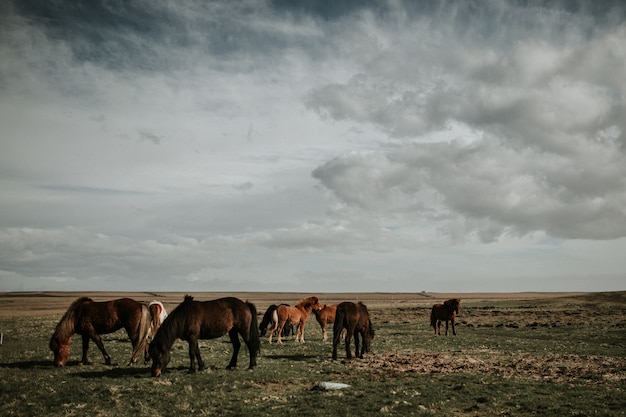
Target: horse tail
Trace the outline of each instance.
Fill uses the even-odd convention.
[[[142,351],[145,352],[147,347],[148,341],[148,337],[150,333],[152,325],[152,315],[150,311],[149,307],[142,303],[141,306],[141,315],[137,331],[137,342],[132,353],[131,359],[128,365],[132,365],[136,361],[137,357]]]
[[[337,308],[335,318],[333,329],[333,346],[337,346],[340,342],[341,338],[341,334],[345,324],[345,312],[343,308]]]
[[[149,303],[148,306],[152,319],[150,324],[149,335],[150,336],[154,337],[160,326],[167,316],[167,313],[163,304],[159,301],[156,300]]]
[[[436,329],[436,324],[437,320],[436,313],[436,306],[433,306],[431,310],[430,322],[432,327]]]
[[[260,340],[260,336],[258,323],[257,312],[256,308],[254,304],[246,301],[246,303],[250,311],[251,315],[250,338],[248,346],[249,350],[250,357],[256,357],[256,355],[260,353],[260,347],[261,345]]]
[[[264,336],[267,331],[268,325],[272,322],[272,318],[276,311],[278,307],[277,305],[273,304],[268,307],[268,308],[264,314],[263,318],[259,326],[260,332],[261,332],[261,336]]]

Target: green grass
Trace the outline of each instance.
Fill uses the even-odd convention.
[[[151,378],[148,366],[125,367],[132,349],[123,332],[103,336],[103,341],[113,360],[113,366],[104,365],[101,354],[92,343],[90,350],[91,365],[79,366],[81,338],[74,337],[69,365],[64,368],[53,368],[48,340],[59,318],[4,318],[0,322],[5,339],[0,349],[0,414],[4,416],[169,416],[174,415],[339,416],[388,415],[408,416],[461,415],[489,416],[516,415],[594,415],[617,416],[626,414],[626,333],[623,325],[626,314],[618,303],[619,316],[610,322],[599,314],[605,307],[592,308],[585,304],[530,302],[524,304],[505,302],[462,306],[458,337],[435,337],[429,328],[427,310],[421,307],[370,308],[377,333],[372,345],[373,352],[363,360],[344,361],[342,349],[337,361],[330,360],[332,344],[322,342],[319,327],[313,318],[308,322],[305,345],[297,345],[291,339],[280,345],[263,343],[258,367],[253,371],[246,371],[247,351],[242,349],[239,368],[233,371],[223,369],[230,358],[231,346],[225,338],[201,342],[201,351],[208,370],[188,375],[187,345],[179,341],[174,345],[170,365],[161,378]],[[332,391],[314,389],[320,381],[342,382],[351,385],[347,389]],[[568,315],[563,311],[580,311]]]

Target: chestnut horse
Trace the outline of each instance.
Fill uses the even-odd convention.
[[[54,354],[54,366],[65,366],[70,353],[70,343],[72,336],[76,333],[82,336],[82,359],[80,364],[84,365],[88,363],[87,353],[90,339],[94,341],[101,352],[107,365],[111,365],[111,358],[107,353],[103,345],[100,335],[114,332],[124,327],[126,331],[134,349],[129,364],[136,362],[137,354],[146,347],[150,320],[150,314],[146,305],[129,298],[124,298],[103,302],[96,302],[87,297],[82,297],[72,303],[57,325],[55,331],[50,340],[49,346]]]
[[[146,343],[141,344],[136,346],[133,352],[133,357],[138,357],[140,350],[144,350],[144,362],[147,363],[149,362],[148,346],[149,341],[154,337],[160,326],[167,316],[167,312],[162,302],[154,300],[149,303],[147,307],[151,318],[147,336]]]
[[[367,308],[361,301],[357,304],[350,302],[342,302],[337,306],[334,326],[333,331],[333,345],[332,358],[337,360],[337,348],[340,342],[342,330],[346,329],[345,343],[347,360],[352,358],[350,344],[352,337],[354,337],[355,347],[355,355],[363,359],[363,354],[370,351],[371,341],[374,337],[374,331]],[[359,335],[361,336],[363,344],[359,352],[360,345]]]
[[[317,320],[321,327],[323,335],[323,341],[326,342],[327,340],[327,333],[326,328],[327,324],[333,324],[335,320],[337,305],[328,306],[325,303],[321,309],[314,309],[313,312]]]
[[[278,319],[277,342],[282,345],[282,333],[283,329],[287,323],[297,326],[295,341],[298,342],[304,343],[304,330],[306,322],[311,310],[323,307],[319,303],[319,298],[312,296],[299,301],[294,307],[283,305],[278,306],[277,311]],[[272,341],[272,333],[270,333],[269,340],[270,344]]]
[[[194,301],[192,296],[187,295],[182,303],[177,306],[162,324],[149,346],[149,354],[152,359],[152,376],[160,376],[169,362],[171,349],[175,341],[179,338],[188,342],[190,363],[189,372],[195,372],[195,363],[197,359],[199,372],[204,369],[205,365],[200,355],[198,339],[215,339],[228,333],[234,350],[227,370],[236,367],[241,343],[239,339],[240,334],[248,348],[250,360],[248,369],[253,369],[256,364],[256,358],[260,348],[256,308],[254,304],[231,297],[222,298],[210,301]]]
[[[452,332],[456,337],[455,323],[455,319],[459,312],[461,299],[451,299],[446,301],[442,304],[437,304],[433,305],[430,318],[431,324],[435,331],[435,335],[440,335],[441,321],[445,319],[446,325],[446,330],[445,335],[448,335],[448,322],[451,321]]]

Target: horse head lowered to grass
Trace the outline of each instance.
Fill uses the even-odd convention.
[[[114,332],[124,327],[133,346],[133,353],[130,360],[129,365],[135,362],[140,351],[147,349],[147,339],[151,321],[148,307],[144,304],[129,298],[124,298],[103,302],[96,302],[87,297],[82,297],[72,303],[57,325],[49,343],[50,348],[54,354],[54,366],[65,366],[70,354],[70,340],[75,333],[82,336],[82,358],[80,364],[88,364],[87,356],[89,341],[93,340],[101,352],[108,366],[111,362],[111,358],[106,351],[99,335]]]
[[[240,335],[248,347],[250,360],[248,369],[253,369],[256,364],[256,359],[260,349],[260,343],[257,319],[257,312],[254,304],[231,297],[222,298],[210,301],[195,301],[192,296],[187,295],[182,303],[177,306],[168,316],[160,327],[149,346],[149,354],[152,360],[152,376],[160,376],[170,361],[170,351],[176,339],[181,339],[188,342],[190,363],[189,372],[195,372],[195,361],[198,361],[198,370],[203,370],[205,366],[200,354],[198,340],[218,338],[228,333],[233,347],[233,354],[227,369],[236,367],[238,355],[241,346]]]

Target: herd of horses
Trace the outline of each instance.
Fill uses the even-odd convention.
[[[233,347],[233,354],[226,369],[236,368],[242,338],[249,352],[249,370],[257,365],[257,357],[260,352],[260,338],[269,332],[268,343],[272,343],[273,336],[277,337],[277,343],[282,344],[282,338],[295,328],[295,342],[304,343],[304,328],[310,313],[314,314],[322,330],[323,341],[327,341],[326,325],[333,324],[333,341],[332,358],[337,359],[337,350],[343,338],[345,340],[346,358],[352,359],[351,343],[354,338],[355,355],[361,358],[370,351],[371,342],[375,334],[367,307],[363,303],[344,302],[330,306],[320,303],[319,298],[314,296],[305,298],[292,307],[286,304],[272,305],[265,311],[261,324],[257,323],[257,311],[254,304],[232,297],[227,297],[209,301],[197,301],[187,294],[182,302],[168,315],[162,303],[158,301],[142,303],[129,298],[123,298],[99,303],[87,297],[80,298],[72,303],[57,325],[49,343],[54,356],[54,365],[62,367],[66,364],[70,354],[70,342],[73,335],[78,333],[82,338],[82,357],[80,364],[88,364],[87,354],[90,340],[94,342],[101,352],[107,365],[111,365],[111,358],[105,350],[100,335],[112,333],[124,328],[134,348],[128,366],[134,364],[142,352],[146,363],[152,360],[151,370],[152,376],[160,376],[169,363],[173,344],[178,339],[188,342],[190,363],[189,372],[200,370],[205,368],[197,340],[218,338],[228,334]],[[451,322],[452,334],[456,336],[455,319],[459,313],[460,299],[451,299],[432,307],[430,319],[435,335],[439,335],[442,322],[446,323],[446,335],[448,335],[448,323]]]

